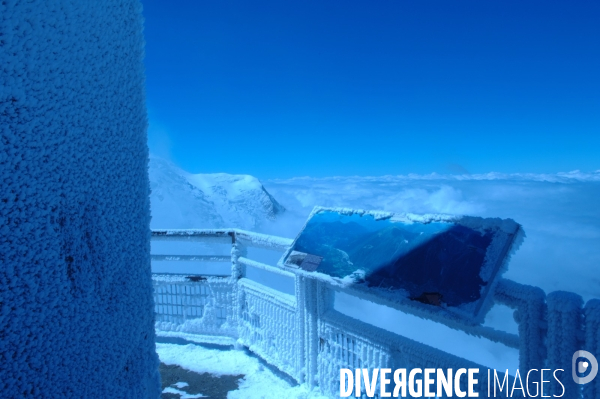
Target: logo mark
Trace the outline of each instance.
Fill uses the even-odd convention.
[[[572,358],[572,376],[576,384],[585,384],[591,382],[596,376],[598,372],[598,364],[597,360],[594,355],[589,352],[582,350],[578,350],[580,351],[575,352]],[[591,369],[588,375],[584,377],[579,377],[578,374],[585,374],[591,365]],[[583,357],[586,360],[578,360]]]

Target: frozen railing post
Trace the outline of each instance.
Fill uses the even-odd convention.
[[[243,299],[239,292],[239,288],[237,281],[245,275],[245,266],[238,259],[247,255],[247,246],[238,239],[235,231],[231,230],[226,233],[231,237],[231,270],[230,281],[232,286],[231,293],[232,299],[230,303],[223,305],[228,309],[227,313],[228,317],[228,321],[231,326],[231,328],[237,331],[242,315],[242,309],[243,307],[241,302]],[[241,345],[236,340],[235,347],[236,349],[240,349]],[[237,337],[238,333],[233,335]]]
[[[585,350],[595,355],[600,360],[600,299],[593,299],[588,301],[585,307],[584,312],[585,340],[584,350]],[[600,398],[600,375],[597,375],[593,381],[585,385],[583,389],[585,399],[586,398]]]
[[[514,315],[515,320],[518,324],[519,340],[519,370],[539,369],[543,369],[546,356],[546,352],[545,339],[547,327],[546,314],[547,310],[545,293],[539,288],[520,284],[510,280],[501,279],[496,287],[494,294],[494,298],[495,302],[505,305],[515,310]]]
[[[313,389],[317,383],[315,379],[317,372],[318,344],[318,329],[317,300],[316,296],[317,288],[317,282],[312,279],[301,276],[296,277],[296,289],[298,305],[298,321],[299,325],[302,330],[303,341],[302,350],[304,361],[305,382],[309,389]]]
[[[233,231],[228,234],[231,236],[232,243],[231,252],[231,263],[232,267],[231,272],[231,278],[236,281],[243,277],[245,274],[245,265],[239,262],[239,258],[247,256],[247,246],[242,243],[236,236],[236,233]],[[243,316],[244,301],[244,297],[240,291],[238,285],[234,283],[233,292],[236,303],[235,310],[231,313],[235,315],[236,325],[238,325]],[[242,349],[242,345],[236,341],[235,346],[236,349]]]
[[[241,240],[237,239],[236,233],[232,230],[229,234],[232,240],[231,256],[232,270],[232,278],[237,279],[241,278],[244,274],[245,266],[237,261],[241,257],[247,257],[247,247]]]
[[[571,376],[571,360],[574,353],[581,348],[583,343],[582,320],[582,311],[583,299],[578,295],[570,292],[556,291],[547,295],[548,315],[548,330],[547,337],[548,355],[546,368],[551,370],[548,374],[557,369],[563,369],[564,371],[560,379],[564,385],[564,399],[579,398],[581,394],[581,386],[575,383]],[[563,391],[563,387],[553,378],[549,376],[551,390],[550,394],[560,397]]]
[[[318,371],[319,367],[320,341],[319,323],[326,312],[333,309],[334,295],[333,291],[324,283],[310,277],[298,276],[296,279],[296,292],[299,311],[299,324],[304,331],[303,350],[304,355],[305,381],[310,390],[318,386]]]

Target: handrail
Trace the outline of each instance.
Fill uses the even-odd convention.
[[[243,242],[245,246],[249,246],[284,251],[292,244],[293,240],[285,238],[257,233],[238,229],[165,229],[152,231],[153,239],[163,240],[200,241],[213,238],[224,238],[231,239],[232,244]],[[449,314],[448,317],[438,317],[433,321],[473,336],[485,338],[519,350],[520,344],[520,339],[518,335],[480,325],[469,325]],[[420,303],[408,302],[399,303],[373,294],[365,290],[359,290],[333,285],[331,289],[362,298],[378,304],[391,307],[405,313],[411,314],[431,321],[430,315],[427,311],[427,306]],[[151,255],[151,260],[222,262],[232,261],[231,256],[198,255]],[[249,266],[287,277],[295,278],[295,274],[289,271],[240,256],[236,258],[239,264]]]
[[[241,243],[245,246],[284,251],[292,244],[293,240],[239,229],[164,229],[152,231],[152,239],[157,240],[182,241],[200,241],[213,238],[230,238],[233,245]],[[451,313],[444,317],[437,317],[434,321],[456,330],[475,336],[489,339],[500,342],[509,347],[519,349],[519,336],[489,327],[465,324],[464,320],[455,318]],[[334,284],[330,288],[335,291],[344,292],[350,295],[365,299],[378,304],[391,307],[405,313],[411,314],[426,319],[430,319],[427,305],[411,301],[397,302],[376,295],[366,290],[338,286]],[[232,256],[202,255],[151,255],[151,260],[162,261],[189,261],[212,262],[225,262],[232,261]],[[273,273],[292,278],[296,277],[294,273],[286,270],[249,259],[240,255],[236,260],[239,264],[253,267]]]
[[[284,251],[293,243],[293,239],[291,239],[252,232],[239,229],[156,229],[152,231],[152,240],[186,241],[189,240],[200,241],[211,238],[231,238],[233,244],[238,239],[245,244],[249,244],[255,247]]]
[[[250,266],[259,269],[267,271],[276,274],[282,275],[282,276],[294,278],[295,276],[293,273],[279,268],[275,267],[259,262],[243,257],[239,257],[238,262],[244,265]]]
[[[557,362],[565,355],[556,346],[564,331],[569,328],[575,332],[579,341],[591,350],[600,347],[600,340],[588,329],[598,325],[600,300],[591,300],[583,310],[580,296],[570,293],[554,293],[547,296],[541,288],[524,285],[510,280],[500,279],[494,287],[489,300],[496,304],[503,304],[515,310],[515,320],[518,324],[518,335],[478,324],[472,324],[451,316],[433,316],[426,305],[405,301],[396,302],[376,295],[358,287],[346,287],[338,284],[312,281],[304,271],[287,270],[249,259],[246,251],[247,247],[263,248],[283,252],[293,243],[292,239],[273,236],[237,229],[162,229],[152,231],[152,240],[187,241],[216,241],[232,245],[231,255],[150,255],[153,261],[232,262],[231,272],[221,284],[209,277],[201,276],[188,277],[189,285],[186,289],[180,302],[165,302],[157,306],[179,306],[180,310],[171,318],[185,321],[195,317],[193,313],[186,313],[206,307],[208,320],[220,320],[220,308],[229,306],[233,313],[228,316],[222,335],[228,339],[236,339],[269,361],[280,361],[276,358],[270,359],[269,344],[277,337],[296,320],[308,323],[300,327],[294,334],[307,335],[298,337],[298,356],[308,362],[296,370],[284,361],[281,367],[300,383],[306,383],[312,386],[316,371],[315,362],[319,361],[318,343],[309,343],[315,336],[318,341],[317,324],[321,319],[325,322],[342,314],[333,309],[333,292],[341,292],[432,321],[473,336],[485,338],[519,350],[519,368],[524,370],[553,365],[569,368]],[[246,265],[295,280],[296,301],[291,301],[289,294],[284,294],[246,278]],[[561,319],[556,310],[561,308],[567,301],[575,311],[581,313],[585,310],[589,326],[559,324],[554,318]],[[271,323],[269,328],[276,328],[278,332],[264,330],[263,321],[267,322],[277,308],[277,301],[286,303],[288,313],[297,305],[297,316],[286,315],[286,327]],[[156,277],[155,283],[158,288],[171,284],[176,288],[161,288],[161,295],[178,296],[180,288],[174,286],[186,285],[185,279],[174,283]],[[247,295],[254,295],[252,301],[267,300],[267,305],[246,305]],[[584,394],[586,398],[591,398],[600,387],[588,387]],[[218,336],[218,326],[206,332],[207,336]],[[190,299],[195,290],[206,290],[197,299]],[[216,295],[213,302],[203,302],[207,296]],[[408,338],[396,334],[400,342],[409,342]],[[262,339],[265,347],[256,346]]]
[[[204,255],[151,255],[151,260],[158,261],[189,261],[212,262],[231,262],[231,256]]]

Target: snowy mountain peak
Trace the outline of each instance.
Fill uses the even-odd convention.
[[[265,189],[258,179],[249,175],[232,175],[223,173],[205,174],[191,174],[182,170],[169,161],[155,156],[151,156],[149,169],[151,188],[152,228],[213,228],[232,227],[255,230],[268,221],[274,221],[285,209]]]

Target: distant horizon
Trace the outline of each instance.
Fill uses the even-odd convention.
[[[164,159],[186,172],[192,174],[215,174],[246,175],[254,177],[260,180],[271,181],[282,181],[298,179],[312,179],[316,180],[352,178],[376,178],[395,177],[414,178],[423,180],[434,179],[436,176],[442,179],[455,177],[458,180],[500,180],[510,178],[522,178],[525,180],[531,180],[537,177],[537,181],[558,182],[556,179],[547,180],[551,177],[576,180],[583,182],[600,182],[600,169],[591,171],[573,170],[569,171],[547,172],[541,172],[537,173],[529,172],[517,172],[509,173],[493,171],[478,173],[455,173],[449,172],[445,173],[441,172],[419,173],[390,174],[374,175],[347,175],[313,176],[308,175],[300,176],[295,176],[276,178],[265,178],[247,173],[211,172],[191,172],[185,169],[170,158],[161,156],[151,152],[149,156]]]
[[[267,179],[301,176],[384,175],[442,173],[548,173],[600,170],[600,23],[600,3],[591,1],[569,2],[442,2],[411,2],[313,1],[290,3],[268,0],[250,3],[237,0],[222,2],[196,2],[144,0],[146,52],[145,62],[149,144],[153,152],[167,157],[192,173],[245,173]]]

